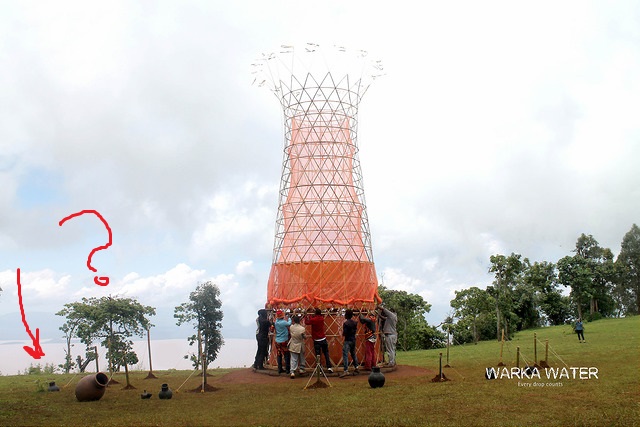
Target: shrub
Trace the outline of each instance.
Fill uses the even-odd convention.
[[[48,375],[56,373],[58,369],[53,363],[47,363],[43,366],[39,363],[35,365],[32,364],[21,373],[23,375],[44,375],[42,374]]]

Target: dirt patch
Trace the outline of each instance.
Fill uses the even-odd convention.
[[[219,388],[211,386],[211,385],[207,383],[203,389],[202,385],[190,390],[187,391],[190,392],[199,393],[202,392],[214,392],[219,390]]]
[[[431,380],[431,382],[441,382],[450,381],[443,372],[442,375],[436,374]]]
[[[251,383],[266,384],[281,381],[293,382],[302,380],[307,381],[308,377],[297,377],[292,381],[289,376],[285,374],[278,375],[275,371],[254,372],[250,367],[245,369],[235,369],[216,380],[216,384],[247,384]],[[436,374],[435,371],[419,367],[404,365],[397,365],[395,371],[383,373],[387,379],[394,379],[425,376]],[[361,372],[360,375],[347,377],[347,380],[367,382],[369,372]],[[337,373],[329,376],[330,381],[338,378]]]
[[[310,389],[314,389],[325,388],[329,387],[329,385],[321,380],[313,383],[312,383],[305,388]]]

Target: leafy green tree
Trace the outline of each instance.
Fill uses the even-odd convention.
[[[512,312],[515,317],[514,322],[515,329],[519,331],[522,330],[540,326],[541,322],[541,316],[538,301],[539,303],[539,296],[536,288],[532,285],[521,280],[513,289],[512,298],[513,303]]]
[[[583,317],[586,309],[589,313],[589,318],[596,318],[596,316],[611,316],[615,310],[614,302],[611,293],[616,277],[616,271],[613,261],[613,255],[610,249],[600,247],[596,239],[583,233],[576,242],[575,255],[571,257],[565,257],[558,261],[558,279],[565,286],[571,287],[571,300],[576,308],[579,317]]]
[[[514,303],[513,294],[515,286],[519,283],[524,267],[524,263],[521,259],[521,254],[512,253],[508,256],[500,255],[492,255],[490,258],[491,266],[488,271],[494,274],[493,286],[487,287],[487,291],[494,298],[496,314],[496,336],[499,341],[501,338],[501,326],[505,331],[505,335],[510,337],[511,331],[510,325],[514,324],[517,320],[517,316],[514,311]]]
[[[581,256],[576,255],[574,256],[566,256],[560,259],[557,264],[558,270],[558,277],[559,281],[563,286],[571,288],[570,294],[571,302],[577,308],[578,318],[584,318],[583,313],[583,308],[588,301],[591,290],[592,274],[589,261]]]
[[[601,247],[595,238],[591,235],[585,235],[584,233],[577,239],[575,252],[578,256],[582,256],[589,261],[592,275],[592,281],[589,294],[589,312],[590,316],[597,312],[605,316],[611,315],[614,311],[613,306],[613,302],[610,293],[613,285],[615,270],[614,272],[613,255],[610,249]]]
[[[617,272],[619,273],[618,285],[615,294],[617,294],[623,311],[627,314],[640,314],[640,228],[634,223],[631,228],[622,239],[621,250],[615,262]]]
[[[537,323],[530,326],[537,326],[544,322],[544,317],[548,323],[555,325],[563,324],[569,318],[569,299],[563,295],[559,289],[557,281],[556,266],[552,263],[544,261],[530,264],[528,262],[523,273],[522,282],[527,285],[533,288],[534,296],[534,300],[537,312]],[[534,320],[530,318],[529,321]]]
[[[387,309],[394,309],[398,317],[397,328],[399,349],[406,350],[422,349],[442,347],[444,344],[444,334],[428,324],[424,315],[429,312],[432,307],[420,295],[408,293],[406,291],[390,290],[380,284],[377,290]]]
[[[540,307],[545,315],[548,322],[552,325],[563,325],[570,317],[570,298],[562,294],[558,291],[554,291],[544,295],[540,303]]]
[[[121,366],[125,368],[127,387],[131,388],[128,369],[128,364],[135,359],[137,364],[137,357],[133,351],[131,337],[136,336],[142,337],[151,324],[148,317],[155,315],[155,308],[142,305],[135,299],[109,296],[98,298],[83,298],[81,302],[65,304],[64,309],[57,314],[67,316],[67,323],[80,319],[81,323],[77,324],[76,335],[87,347],[91,347],[93,342],[97,340],[107,349],[107,357],[110,371],[118,370]]]
[[[88,317],[88,307],[81,303],[75,302],[64,305],[63,309],[56,313],[56,315],[65,317],[67,320],[59,329],[63,332],[66,343],[65,356],[65,363],[60,366],[67,374],[76,366],[71,354],[72,339],[76,337],[78,328],[81,327]]]
[[[206,386],[207,382],[206,377],[206,370],[209,364],[215,360],[220,349],[224,342],[221,331],[222,327],[223,313],[221,309],[222,304],[219,298],[220,291],[216,284],[209,282],[198,285],[195,291],[190,293],[189,301],[175,307],[174,316],[177,320],[177,326],[188,322],[194,327],[195,333],[188,338],[189,344],[198,343],[199,351],[198,350],[197,364],[203,367],[204,385]]]
[[[478,330],[478,325],[482,315],[487,313],[495,307],[495,300],[488,292],[477,287],[472,287],[459,291],[455,291],[455,298],[449,303],[454,310],[454,316],[457,318],[460,325],[466,324],[470,325],[472,341],[477,344],[480,338]],[[458,334],[463,333],[459,329]]]

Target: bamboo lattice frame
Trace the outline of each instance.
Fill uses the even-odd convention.
[[[357,141],[358,127],[358,106],[371,81],[382,74],[380,61],[368,61],[363,50],[350,52],[336,45],[329,55],[316,44],[308,43],[302,50],[283,45],[280,54],[264,54],[254,65],[258,86],[267,85],[278,98],[284,113],[285,144],[272,265],[267,288],[267,308],[281,308],[306,312],[317,306],[328,310],[325,323],[333,364],[341,360],[341,331],[344,307],[368,313],[381,301],[377,293],[378,283],[374,263]],[[312,342],[307,349],[307,358],[313,358]]]

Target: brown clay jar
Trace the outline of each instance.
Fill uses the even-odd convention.
[[[76,386],[75,392],[77,400],[81,402],[88,401],[95,401],[100,399],[104,394],[109,380],[106,374],[102,373],[98,373],[96,374],[83,377]]]

